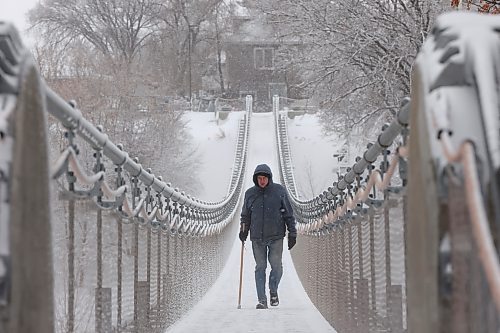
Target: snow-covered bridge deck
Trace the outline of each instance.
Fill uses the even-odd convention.
[[[257,303],[253,273],[255,266],[250,243],[245,245],[244,258],[244,275],[242,293],[241,309],[237,309],[237,302],[239,282],[239,267],[241,244],[237,239],[229,259],[220,277],[202,300],[178,322],[165,332],[172,333],[181,333],[204,332],[208,333],[229,332],[235,333],[242,332],[273,332],[277,333],[308,332],[336,332],[321,315],[311,302],[304,289],[295,271],[289,252],[285,250],[283,259],[284,271],[283,279],[280,285],[280,305],[276,307],[270,307],[266,310],[258,310],[254,307]]]
[[[192,332],[303,332],[335,332],[314,306],[304,290],[295,270],[289,251],[284,249],[283,261],[284,273],[279,287],[280,305],[266,310],[260,310],[254,309],[257,301],[254,278],[254,261],[250,242],[245,242],[244,261],[244,267],[241,309],[237,309],[241,243],[235,233],[235,243],[228,260],[221,275],[205,297],[188,313],[168,330],[169,333]],[[245,183],[245,188],[252,186],[251,169],[256,165],[262,163],[269,164],[277,180],[278,165],[274,131],[273,113],[253,113],[249,142],[248,168]]]

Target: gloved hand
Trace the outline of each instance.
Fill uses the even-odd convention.
[[[246,224],[242,223],[240,226],[239,239],[243,242],[245,242],[248,236],[248,231],[249,233],[247,226],[246,228]]]
[[[295,246],[296,242],[296,237],[292,236],[288,236],[288,250],[290,250]]]

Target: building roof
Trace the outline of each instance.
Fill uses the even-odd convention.
[[[279,42],[271,26],[264,23],[260,17],[238,16],[233,18],[233,32],[230,38],[230,42],[237,43],[270,43],[270,42],[275,44]]]
[[[267,23],[264,15],[239,15],[232,18],[232,34],[227,41],[232,44],[257,44],[261,45],[266,44],[270,45],[285,44],[299,44],[298,40],[293,40],[289,38],[284,39],[279,37],[279,35],[271,24]]]

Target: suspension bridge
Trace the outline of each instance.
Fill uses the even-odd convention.
[[[381,129],[378,136],[330,186],[312,198],[300,197],[296,180],[283,100],[276,96],[268,113],[253,113],[251,95],[240,101],[244,115],[239,123],[234,161],[226,196],[220,201],[204,201],[183,192],[145,168],[99,127],[86,120],[75,104],[62,99],[42,81],[30,55],[12,25],[0,22],[0,332],[249,332],[266,331],[289,332],[500,332],[499,206],[500,148],[499,88],[500,74],[500,19],[493,17],[450,13],[440,18],[421,49],[413,68],[411,97],[403,100],[398,115]],[[275,180],[286,186],[296,216],[299,235],[296,247],[284,255],[285,272],[280,291],[281,306],[263,311],[255,310],[251,251],[246,250],[243,309],[236,309],[240,243],[237,238],[241,193],[251,184],[248,175],[263,160],[271,165]],[[65,146],[55,157],[49,148],[48,113],[64,131]],[[267,144],[259,146],[257,137]]]

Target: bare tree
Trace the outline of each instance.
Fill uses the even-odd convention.
[[[215,33],[215,39],[217,59],[217,71],[219,78],[219,82],[222,96],[226,93],[225,92],[224,77],[222,69],[222,44],[220,24],[220,17],[219,13],[220,13],[219,7],[217,8],[216,9],[216,13],[214,21]]]
[[[435,16],[441,11],[443,6],[440,1],[430,0],[386,0],[364,1],[355,0],[341,1],[319,0],[279,0],[271,2],[256,0],[246,1],[266,13],[270,22],[274,24],[283,37],[294,38],[303,46],[293,49],[287,48],[282,50],[283,66],[300,72],[302,78],[301,87],[306,88],[320,100],[328,124],[337,123],[342,118],[342,125],[349,128],[372,117],[396,111],[401,98],[409,93],[411,66],[422,43],[431,28]]]
[[[102,53],[130,63],[154,31],[157,22],[155,16],[159,5],[153,0],[112,0],[108,1],[92,0],[81,1],[75,0],[60,1],[56,0],[46,0],[41,2],[29,12],[29,19],[32,25],[40,28],[44,35],[51,43],[67,45],[77,40],[91,45]]]
[[[152,167],[156,174],[186,190],[196,188],[196,161],[189,146],[189,141],[180,113],[168,109],[161,101],[166,92],[164,82],[170,78],[155,74],[155,64],[150,45],[159,34],[162,22],[158,17],[163,5],[151,0],[116,0],[103,2],[98,0],[66,1],[44,0],[29,13],[33,28],[41,32],[41,37],[36,48],[36,56],[45,77],[50,86],[64,98],[76,100],[80,110],[92,123],[103,125],[105,132],[117,143],[122,143],[133,156],[138,156],[143,165]],[[146,107],[144,100],[152,100]]]
[[[156,57],[161,57],[169,60],[163,64],[167,66],[165,69],[171,78],[171,82],[175,83],[179,94],[185,95],[189,84],[188,79],[188,72],[190,68],[196,75],[197,78],[203,72],[206,65],[207,54],[207,40],[213,39],[214,32],[214,23],[224,4],[224,0],[170,0],[162,2],[161,7],[157,14],[157,18],[161,22],[161,26],[156,35]],[[193,84],[196,88],[200,88],[200,84],[199,80],[193,80]],[[212,49],[216,45],[212,42],[208,47]]]

